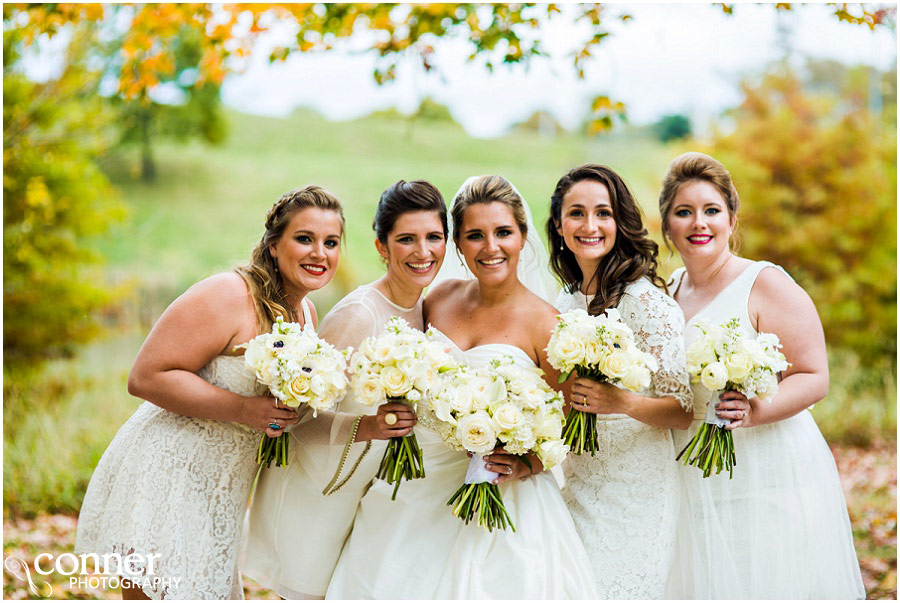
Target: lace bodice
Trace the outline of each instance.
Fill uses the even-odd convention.
[[[674,299],[666,295],[645,278],[641,278],[627,287],[617,307],[624,321],[633,330],[638,347],[643,351],[653,354],[659,364],[659,370],[653,374],[648,390],[640,393],[653,397],[674,396],[685,410],[690,410],[694,401],[687,372],[682,335],[684,327],[684,319],[680,308]],[[579,291],[568,293],[563,289],[557,299],[556,306],[560,313],[575,309],[586,310],[593,296],[588,297]]]

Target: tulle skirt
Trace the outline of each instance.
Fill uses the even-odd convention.
[[[453,515],[446,503],[463,482],[469,461],[466,455],[449,449],[433,433],[416,429],[425,459],[426,478],[403,483],[395,501],[391,500],[392,487],[378,479],[362,499],[350,538],[344,548],[326,595],[330,599],[592,599],[597,598],[589,563],[553,476],[548,472],[501,486],[502,498],[516,528],[490,532],[472,523],[467,525]]]
[[[679,465],[682,499],[677,531],[675,561],[666,594],[674,599],[852,599],[865,597],[845,502],[833,456],[808,410],[777,423],[733,431],[737,463],[731,480],[725,472],[704,479],[697,467]],[[699,420],[686,432],[674,432],[677,451],[681,449],[698,428]]]

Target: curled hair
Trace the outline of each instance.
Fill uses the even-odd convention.
[[[272,207],[266,215],[265,232],[251,254],[250,264],[233,269],[242,277],[249,289],[254,305],[257,321],[257,328],[260,333],[269,331],[277,316],[282,316],[286,320],[295,321],[299,320],[292,307],[285,299],[281,274],[277,269],[277,265],[268,248],[279,241],[292,217],[298,212],[311,207],[332,211],[338,214],[341,222],[343,237],[344,219],[342,206],[339,200],[323,188],[313,185],[285,193]]]
[[[467,209],[473,205],[499,202],[509,207],[523,237],[527,235],[528,230],[526,212],[521,198],[509,181],[499,175],[485,175],[474,178],[463,187],[456,195],[451,212],[454,242],[458,242],[463,219]]]
[[[673,202],[682,185],[691,181],[706,181],[715,187],[721,195],[731,218],[736,217],[740,202],[738,194],[728,171],[719,161],[708,155],[697,152],[687,152],[675,158],[669,163],[659,196],[659,208],[662,224],[663,235],[668,243],[668,215]]]
[[[386,243],[388,235],[392,231],[397,220],[405,213],[419,211],[433,211],[438,213],[443,229],[445,238],[448,232],[447,211],[446,204],[439,190],[429,182],[422,180],[407,181],[401,180],[391,186],[383,192],[378,203],[373,221],[373,228],[379,241]]]
[[[596,315],[618,304],[627,286],[643,277],[649,278],[653,284],[665,291],[665,283],[657,273],[658,245],[652,240],[642,222],[640,210],[632,193],[619,175],[607,166],[587,164],[572,169],[559,180],[551,197],[550,214],[546,225],[550,251],[551,268],[569,293],[573,292],[581,287],[584,281],[597,283],[597,294],[588,306],[589,314]],[[563,199],[574,184],[586,180],[596,181],[607,188],[616,226],[616,237],[613,247],[600,263],[595,273],[584,276],[573,252],[565,246],[563,237],[557,230],[561,225]]]

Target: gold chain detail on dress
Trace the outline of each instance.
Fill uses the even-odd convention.
[[[359,426],[365,415],[360,415],[355,420],[347,441],[343,450],[338,467],[334,475],[328,485],[323,489],[322,494],[326,496],[333,494],[340,490],[354,474],[363,459],[369,451],[372,445],[371,440],[366,442],[366,446],[346,477],[335,486],[335,483],[340,476],[347,459],[351,447],[355,440]]]

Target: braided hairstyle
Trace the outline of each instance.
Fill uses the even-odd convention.
[[[344,218],[342,206],[337,198],[321,187],[312,185],[285,193],[272,207],[266,215],[265,232],[253,251],[249,264],[233,269],[246,283],[252,297],[256,314],[258,333],[268,332],[278,316],[295,323],[298,319],[292,307],[285,299],[281,273],[277,270],[277,265],[268,248],[279,241],[294,214],[307,208],[313,207],[336,212],[340,218],[343,237]]]
[[[622,178],[609,167],[595,164],[587,164],[572,169],[559,180],[551,197],[550,214],[546,224],[546,230],[550,247],[550,261],[552,269],[567,291],[571,293],[579,289],[585,280],[597,282],[597,294],[588,306],[588,312],[594,316],[618,304],[627,286],[645,275],[659,288],[666,291],[666,284],[657,273],[658,245],[652,240],[642,222],[640,210],[634,197]],[[563,237],[557,230],[561,223],[563,198],[573,185],[584,180],[590,180],[600,183],[608,190],[616,227],[616,236],[614,246],[601,262],[593,275],[583,275],[573,252],[565,246]]]

